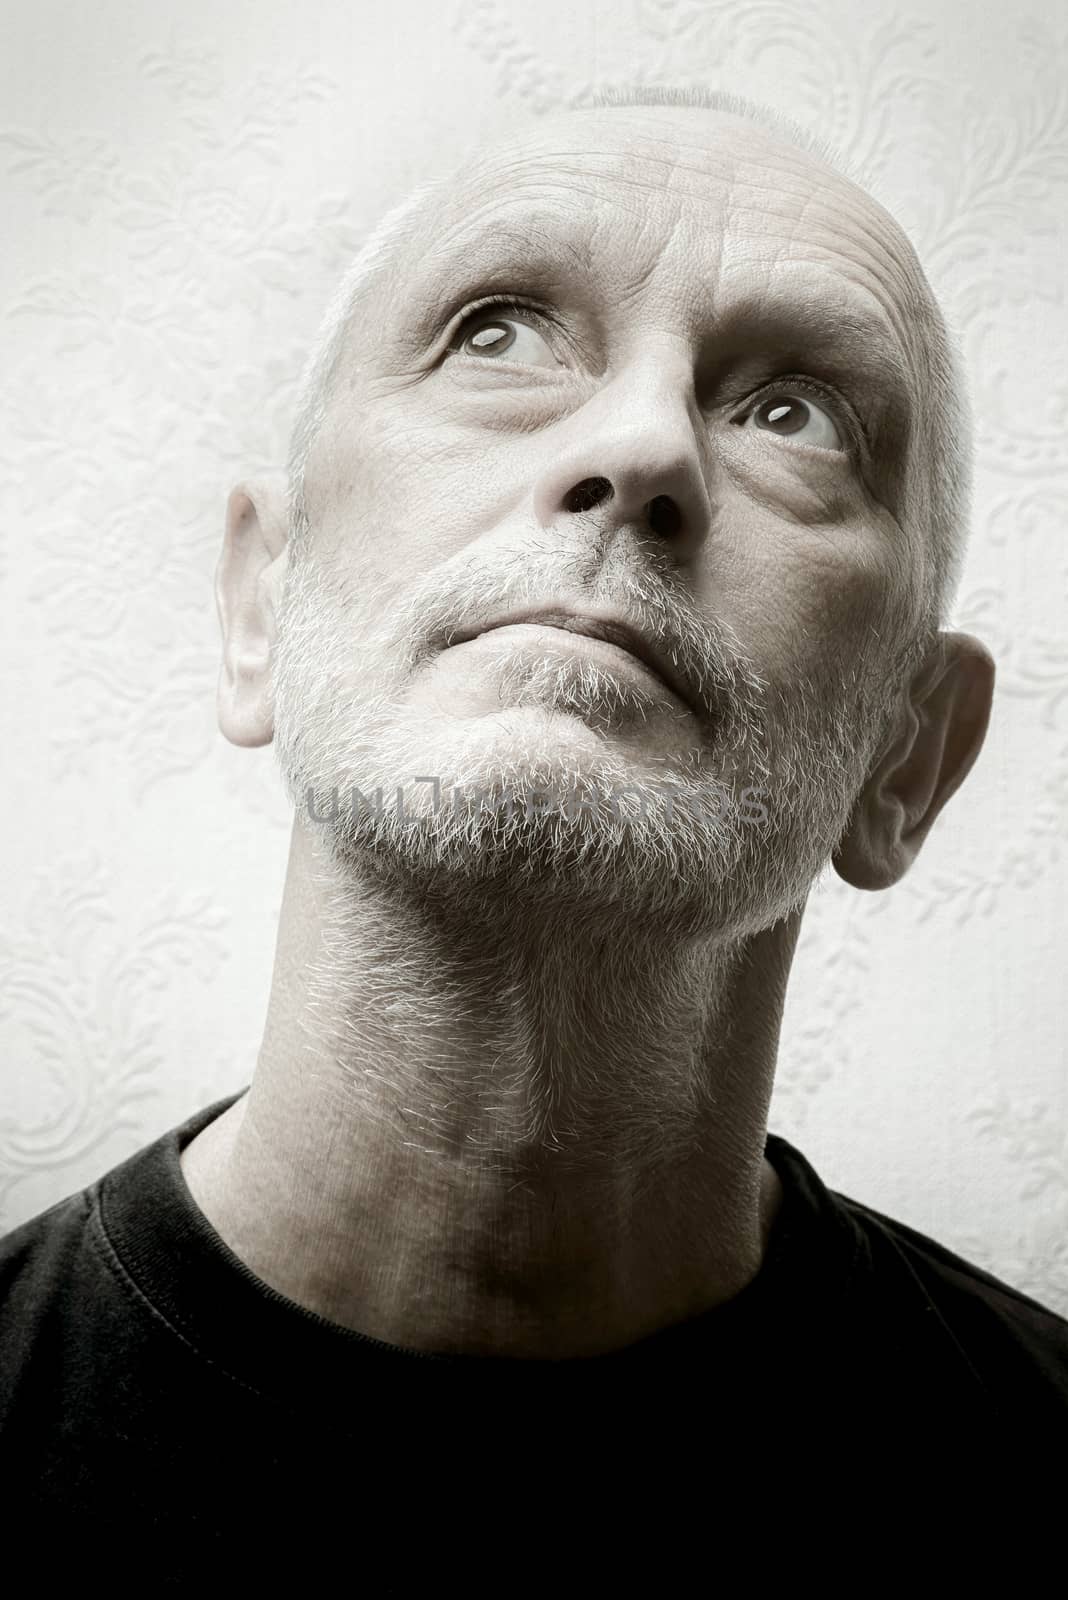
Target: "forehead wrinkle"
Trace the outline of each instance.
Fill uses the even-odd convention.
[[[865,215],[849,218],[849,228],[854,236],[859,234],[869,246],[866,263],[862,263],[883,292],[883,309],[896,324],[906,313],[909,297],[921,292],[922,270],[907,239],[890,218],[885,219],[891,225],[878,232]]]
[[[440,238],[413,285],[437,305],[434,284],[454,266],[462,266],[461,278],[465,286],[514,274],[532,284],[556,283],[559,267],[571,264],[588,274],[595,266],[588,213],[575,213],[551,203],[514,221],[509,219],[521,202],[510,196],[505,213],[492,201],[487,201],[478,213],[469,215]],[[884,296],[887,282],[872,263],[857,264],[828,249],[825,254],[797,256],[776,266],[817,265],[877,304],[883,316],[875,317],[855,299],[850,308],[832,299],[832,314],[847,318],[848,327],[866,339],[879,339],[886,362],[900,379],[908,374],[904,359],[908,346],[902,338],[894,295]],[[796,220],[757,212],[758,228],[747,230],[748,236],[798,244]],[[799,323],[819,316],[820,305],[793,297],[793,311]],[[789,312],[780,297],[774,297],[774,317],[783,322]],[[569,237],[560,228],[569,229],[578,221],[581,225],[577,234]],[[818,241],[806,241],[810,249],[822,247]],[[791,227],[774,226],[789,220]]]
[[[781,194],[804,199],[806,205],[819,198],[839,200],[843,204],[827,206],[839,223],[845,210],[865,236],[906,271],[911,270],[915,253],[896,220],[861,186],[811,152],[805,151],[750,123],[727,123],[726,132],[735,130],[744,136],[745,144],[731,149],[717,148],[716,140],[684,137],[679,130],[672,137],[646,132],[644,143],[669,147],[671,155],[659,156],[632,149],[594,152],[604,159],[644,159],[740,188],[762,188],[767,195]],[[704,163],[689,163],[678,159],[679,148],[703,154]],[[534,150],[527,159],[544,160],[547,154],[563,154],[542,148]],[[789,176],[801,180],[796,185],[782,181]],[[677,120],[672,126],[677,130],[685,125]],[[690,112],[686,115],[685,127],[690,127]],[[649,126],[638,119],[632,125]],[[697,198],[691,190],[686,198]],[[713,113],[714,124],[721,114]]]
[[[822,264],[831,267],[842,280],[855,286],[863,293],[871,297],[879,307],[897,346],[903,351],[909,351],[908,327],[909,323],[908,305],[913,291],[910,275],[899,272],[899,263],[879,258],[878,254],[858,252],[856,258],[843,254],[840,249],[824,251]],[[820,241],[805,241],[809,249],[822,247]]]
[[[746,122],[737,130],[745,133],[746,145],[740,149],[713,137],[689,137],[682,132],[683,124],[673,123],[674,133],[655,134],[643,119],[627,119],[630,128],[641,128],[643,133],[620,142],[620,121],[614,118],[610,126],[615,134],[615,143],[606,148],[595,148],[588,140],[577,146],[570,139],[565,146],[549,141],[544,132],[540,139],[528,140],[524,147],[511,146],[504,153],[510,161],[549,162],[576,156],[636,165],[644,161],[652,165],[678,167],[709,177],[719,176],[731,181],[744,167],[758,172],[775,170],[772,153],[779,153],[778,169],[786,166],[843,184],[848,181],[814,156]],[[484,171],[492,168],[498,153],[490,152],[481,164]],[[687,162],[679,158],[682,150],[704,158],[699,162]],[[571,113],[565,127],[556,130],[559,135],[570,131],[575,118]],[[762,162],[758,151],[768,152],[770,160]],[[687,116],[685,128],[692,128],[692,119]]]
[[[487,266],[522,269],[532,266],[539,250],[546,260],[570,259],[577,266],[587,270],[591,263],[590,250],[542,225],[541,215],[549,222],[572,219],[557,216],[550,210],[540,213],[527,213],[514,223],[488,202],[481,211],[470,214],[439,238],[432,253],[425,259],[432,272],[454,264],[458,255],[475,270]]]
[[[513,224],[488,204],[481,213],[468,218],[441,239],[430,260],[432,271],[451,266],[450,257],[463,256],[466,276],[474,269],[523,272],[543,282],[548,279],[541,263],[548,261],[570,263],[586,274],[593,269],[594,255],[587,226],[582,228],[578,238],[567,238],[559,229],[585,220],[586,213],[572,213],[553,206]],[[824,243],[831,233],[829,227],[822,238],[797,238],[801,230],[796,215],[734,205],[728,209],[726,227],[716,241],[720,247],[728,236],[734,244],[759,239],[825,250],[824,263],[833,266],[844,280],[855,283],[876,298],[903,349],[908,345],[902,333],[908,319],[904,303],[899,303],[900,286],[896,280],[897,262],[887,264],[866,253],[859,262],[844,257]],[[707,235],[710,254],[714,243],[711,226]],[[546,227],[537,219],[544,216]]]
[[[763,238],[786,240],[824,251],[824,264],[829,265],[846,281],[857,285],[878,303],[901,352],[910,352],[910,303],[915,296],[924,297],[922,273],[908,240],[889,215],[871,217],[868,207],[853,207],[845,212],[826,206],[826,195],[815,189],[805,198],[799,215],[791,219],[788,233],[769,224],[784,219],[781,211],[738,205],[732,208],[732,215],[753,217],[758,225],[751,230]],[[858,247],[852,257],[842,252],[841,245],[852,243]],[[823,237],[813,237],[816,228],[822,223]],[[886,224],[880,231],[875,226],[880,219]],[[831,238],[839,248],[829,248]]]
[[[487,177],[495,167],[541,164],[575,156],[619,163],[629,161],[681,167],[707,177],[729,175],[744,181],[756,174],[766,183],[771,172],[780,180],[785,171],[847,197],[879,214],[886,225],[900,233],[899,225],[856,179],[835,167],[833,160],[795,143],[788,135],[762,123],[721,109],[696,106],[642,105],[630,107],[588,108],[548,119],[536,133],[528,131],[508,139],[454,176],[457,182],[476,171]],[[597,133],[611,148],[591,149],[590,135]],[[701,163],[680,161],[679,151],[701,154]],[[575,136],[581,130],[588,136],[576,147]]]
[[[670,179],[676,173],[698,178],[721,189],[753,189],[770,198],[777,194],[807,202],[819,190],[868,201],[866,193],[825,166],[815,164],[806,154],[783,147],[783,154],[796,160],[762,161],[750,151],[740,155],[693,142],[688,148],[705,156],[703,161],[688,162],[680,157],[681,140],[654,140],[671,151],[662,156],[643,150],[611,148],[539,147],[511,154],[504,164],[491,155],[457,182],[486,181],[498,175],[521,182],[530,170],[549,182],[564,178],[606,180],[625,186],[672,196],[680,194]],[[667,169],[664,175],[646,179],[634,170],[644,164]],[[680,197],[691,201],[710,198],[695,188],[683,190]],[[783,180],[795,176],[802,181],[795,184]]]
[[[570,150],[524,152],[498,170],[509,180],[522,183],[532,175],[563,189],[569,179],[581,184],[606,180],[621,188],[661,194],[679,201],[712,205],[732,190],[731,204],[722,212],[728,222],[737,216],[757,220],[786,217],[797,220],[797,201],[803,218],[810,215],[823,222],[830,234],[843,232],[843,226],[854,239],[866,245],[872,276],[881,276],[884,288],[889,289],[897,272],[906,280],[916,278],[911,249],[896,223],[863,190],[824,168],[808,167],[818,181],[795,185],[784,183],[781,165],[765,164],[751,157],[722,164],[728,170],[712,171],[670,158],[638,157],[670,166],[673,174],[696,176],[719,189],[719,195],[702,192],[702,186],[680,188],[669,180],[651,182],[633,174],[617,171],[622,152],[609,150],[575,152]],[[616,172],[589,171],[590,157],[616,162]],[[484,166],[478,175],[484,181],[495,174]],[[799,161],[795,170],[803,176],[807,168]],[[760,184],[751,181],[754,172],[763,178]],[[852,204],[833,204],[839,198]],[[753,189],[752,199],[742,193]],[[555,163],[546,170],[547,158]]]

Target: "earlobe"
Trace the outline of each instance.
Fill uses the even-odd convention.
[[[286,474],[278,472],[249,479],[235,487],[228,498],[223,546],[215,576],[215,594],[224,648],[217,698],[220,729],[231,742],[244,748],[268,744],[274,735],[270,702],[270,665],[274,637],[276,604],[287,555],[288,518]]]
[[[889,887],[903,877],[915,859],[941,810],[967,777],[984,742],[991,712],[996,666],[988,650],[978,639],[966,634],[942,634],[937,652],[910,686],[908,710],[900,732],[869,777],[831,861],[840,878],[857,888],[873,890]]]

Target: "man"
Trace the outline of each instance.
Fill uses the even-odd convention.
[[[642,1515],[662,1552],[730,1547],[737,1504],[782,1482],[800,1505],[817,1447],[836,1463],[835,1506],[882,1465],[909,1487],[972,1462],[1002,1485],[1039,1444],[1068,1443],[1068,1322],[916,1232],[827,1190],[801,1153],[766,1128],[785,991],[808,891],[826,863],[861,890],[897,883],[980,752],[991,707],[995,665],[978,639],[941,629],[959,572],[968,513],[970,419],[939,308],[901,229],[810,140],[730,96],[625,98],[523,127],[394,214],[342,286],[309,369],[287,477],[253,479],[231,494],[216,588],[224,641],[219,722],[236,745],[274,744],[296,811],[271,1000],[254,1081],[11,1235],[1,1249],[4,1442],[15,1519],[40,1520],[101,1562],[135,1532],[154,1543],[153,1576],[191,1581],[240,1552],[246,1577],[344,1550],[354,1577],[421,1586],[430,1574],[555,1583],[566,1524],[602,1576],[627,1567]],[[704,1496],[701,1518],[669,1531],[657,1491]]]

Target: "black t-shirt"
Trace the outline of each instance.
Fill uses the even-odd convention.
[[[1064,1496],[1068,1455],[1068,1321],[919,1233],[825,1187],[802,1153],[770,1132],[766,1146],[784,1195],[759,1275],[732,1301],[611,1355],[560,1361],[437,1355],[398,1348],[332,1323],[266,1286],[229,1249],[191,1198],[178,1152],[239,1097],[234,1094],[202,1110],[85,1188],[0,1238],[0,1510],[9,1534],[35,1541],[44,1573],[79,1580],[142,1575],[155,1586],[223,1578],[293,1583],[337,1569],[349,1591],[422,1594],[434,1586],[492,1593],[691,1592],[676,1572],[695,1563],[717,1593],[730,1559],[828,1563],[848,1546],[866,1552],[865,1582],[896,1567],[915,1573],[918,1546],[934,1537],[954,1566],[1024,1537],[1027,1553],[1064,1551],[1042,1505]],[[1011,1506],[1027,1513],[1010,1538]]]

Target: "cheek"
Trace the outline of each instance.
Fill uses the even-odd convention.
[[[323,557],[341,564],[358,548],[362,558],[377,567],[423,571],[428,561],[440,561],[498,524],[522,489],[518,460],[510,478],[505,451],[487,451],[485,439],[477,439],[450,416],[447,405],[424,412],[407,398],[395,407],[381,399],[367,411],[339,405],[325,421],[309,457],[306,478],[306,500],[313,541]]]
[[[319,562],[340,574],[351,570],[355,561],[368,577],[396,569],[403,556],[407,529],[413,527],[412,508],[407,497],[414,475],[403,469],[403,444],[376,418],[353,414],[350,409],[338,407],[326,419],[310,452],[305,473],[305,495],[311,544]]]
[[[305,468],[304,495],[309,525],[308,535],[315,557],[325,565],[335,560],[351,531],[352,509],[357,499],[357,480],[362,474],[362,463],[356,435],[331,411],[320,428],[309,452]]]
[[[702,580],[705,604],[735,631],[740,646],[763,673],[779,681],[800,673],[822,682],[861,657],[888,650],[909,592],[908,557],[901,528],[856,485],[839,484],[821,491],[819,519],[809,517],[817,492],[809,485],[784,508],[785,488],[773,497],[764,490],[760,499],[731,487],[725,495],[708,542]]]

